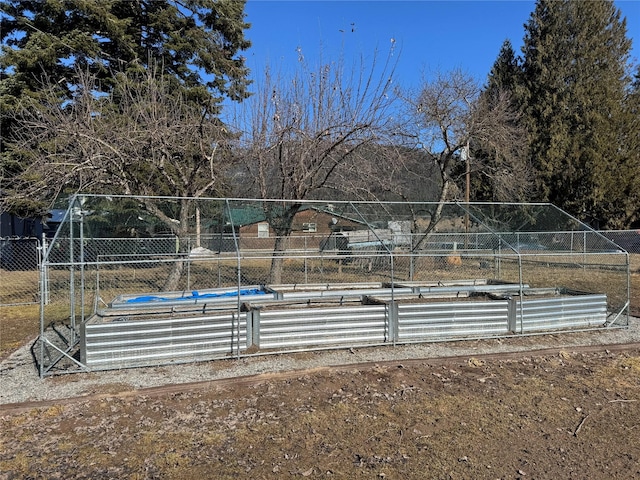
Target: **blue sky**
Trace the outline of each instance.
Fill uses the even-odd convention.
[[[370,60],[377,48],[380,58],[385,58],[393,39],[396,53],[400,55],[395,79],[403,86],[417,86],[424,73],[462,69],[484,83],[504,40],[509,39],[518,54],[524,37],[524,26],[535,6],[535,1],[527,0],[495,1],[366,0],[352,1],[326,0],[248,0],[245,9],[247,21],[253,25],[245,34],[253,43],[253,47],[245,53],[247,64],[254,74],[262,73],[267,62],[274,68],[285,71],[297,62],[299,47],[307,61],[316,62],[322,49],[323,61],[335,60],[342,50],[347,61],[360,56]],[[634,50],[632,54],[638,63],[640,52],[640,0],[619,0],[614,3],[627,18],[628,36],[633,39]]]

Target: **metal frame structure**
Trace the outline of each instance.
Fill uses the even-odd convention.
[[[530,334],[552,331],[624,327],[629,323],[630,273],[629,254],[597,232],[550,204],[350,202],[307,201],[78,195],[71,198],[65,217],[44,256],[40,269],[40,336],[34,347],[41,377],[59,373],[185,362],[279,352]],[[177,208],[189,208],[190,224],[167,235],[167,219],[177,217]],[[297,226],[297,214],[324,222],[309,232]],[[167,290],[166,281],[179,266],[183,271],[178,284]],[[268,224],[273,233],[255,234],[255,220]]]

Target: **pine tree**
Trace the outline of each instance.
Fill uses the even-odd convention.
[[[621,227],[640,228],[640,65],[638,65],[634,75],[634,79],[625,99],[626,128],[622,132],[622,137],[620,144],[622,149],[621,156],[624,160],[623,165],[623,173],[628,180],[625,184],[625,189],[620,194],[623,200],[622,205],[622,218]]]
[[[511,41],[507,39],[503,43],[498,56],[489,74],[485,91],[493,91],[499,89],[515,92],[516,88],[519,84],[519,79],[521,75],[521,71],[519,63],[512,45]]]
[[[508,102],[514,114],[509,120],[512,130],[519,133],[515,144],[506,145],[502,144],[500,149],[489,149],[472,141],[472,156],[475,160],[476,167],[471,174],[472,199],[478,201],[526,201],[529,197],[533,180],[533,175],[527,157],[526,139],[520,116],[518,112],[518,104],[517,99],[521,89],[521,68],[510,41],[505,39],[498,56],[488,76],[487,82],[481,94],[481,100],[492,107],[502,102]]]
[[[529,143],[532,159],[536,168],[541,199],[550,201],[598,227],[619,226],[624,222],[624,192],[629,190],[631,166],[622,146],[629,120],[625,112],[625,92],[629,86],[628,64],[631,42],[626,35],[626,22],[611,1],[539,0],[529,21],[525,27],[523,73],[524,94],[520,97],[526,117],[530,136]]]
[[[0,26],[3,44],[1,66],[4,74],[31,91],[38,91],[44,78],[52,78],[64,85],[73,77],[74,69],[80,67],[101,78],[105,90],[109,89],[117,72],[145,69],[151,63],[161,65],[165,74],[170,75],[187,88],[198,90],[201,96],[204,89],[218,101],[225,97],[237,100],[246,97],[247,77],[248,70],[238,52],[251,46],[242,33],[249,25],[244,22],[244,0],[191,0],[183,2],[172,0],[111,0],[107,1],[53,0],[7,0],[0,7],[3,15]]]

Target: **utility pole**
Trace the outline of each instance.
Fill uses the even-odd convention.
[[[469,140],[468,140],[465,148],[466,176],[466,181],[465,200],[467,208],[467,212],[465,214],[465,248],[469,247],[468,246],[469,224],[469,214],[468,212],[470,200],[470,149]]]

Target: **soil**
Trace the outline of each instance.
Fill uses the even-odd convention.
[[[37,404],[0,406],[0,478],[91,479],[313,478],[446,479],[640,479],[640,345],[433,359],[417,359],[262,375],[126,392],[121,384],[108,385],[92,396]],[[72,375],[56,381],[73,381]]]

